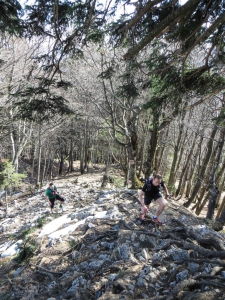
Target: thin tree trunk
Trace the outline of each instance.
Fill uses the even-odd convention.
[[[146,165],[145,176],[146,178],[156,170],[155,159],[156,155],[156,151],[158,143],[158,135],[159,119],[160,115],[159,111],[155,111],[154,113],[153,111],[153,129],[152,129],[150,141],[148,151],[148,155]]]
[[[44,180],[46,170],[46,166],[47,158],[46,156],[47,150],[45,147],[44,156],[44,162],[42,174],[41,181],[41,186],[43,186]]]
[[[201,186],[201,182],[204,177],[206,169],[210,159],[212,153],[214,137],[215,137],[218,127],[219,126],[215,125],[211,133],[211,135],[208,141],[206,155],[205,153],[205,157],[202,163],[202,166],[199,173],[196,184],[195,185],[189,200],[183,205],[188,208],[195,198]]]
[[[219,194],[219,192],[218,188],[215,184],[214,177],[215,179],[215,173],[218,167],[220,160],[224,143],[225,136],[225,132],[224,128],[221,132],[221,140],[219,144],[219,147],[218,154],[215,161],[215,165],[213,166],[209,181],[210,187],[210,194],[211,194],[208,206],[208,209],[206,218],[211,219],[213,218],[214,214],[215,207],[216,203],[216,200]]]
[[[8,197],[7,193],[7,189],[5,189],[5,196],[6,210],[6,216],[8,213],[8,198],[7,195]]]
[[[159,158],[157,158],[157,174],[159,171],[161,175],[162,171],[163,161],[163,158],[164,152],[166,148],[166,142],[165,142],[167,139],[169,132],[169,127],[165,129],[166,131],[166,133],[164,133],[163,140],[163,146],[159,148],[161,148],[159,156]]]
[[[59,175],[62,175],[63,169],[64,160],[63,149],[63,145],[61,141],[60,143],[60,155],[59,170]]]
[[[189,163],[190,165],[190,160],[192,156],[194,149],[196,141],[196,134],[195,137],[194,137],[190,152],[189,153],[187,157],[186,162],[181,172],[180,182],[179,183],[178,187],[176,191],[176,195],[177,197],[180,193],[183,181],[183,180],[186,176],[187,171],[188,167]]]
[[[80,172],[82,176],[84,173],[84,142],[85,141],[81,140],[80,155]]]
[[[209,188],[208,179],[212,170],[213,165],[213,161],[212,161],[216,155],[216,154],[218,150],[219,144],[216,144],[218,145],[214,148],[213,153],[210,160],[209,164],[207,167],[206,174],[203,180],[203,182],[200,189],[199,194],[197,198],[197,202],[196,204],[192,209],[193,211],[196,207],[196,215],[198,211],[199,214],[200,212],[202,210],[206,203],[209,196],[210,192],[209,192],[203,201],[203,205],[201,205],[202,200],[205,194],[207,189]],[[199,211],[199,210],[201,206],[201,210]]]
[[[169,175],[168,185],[169,189],[173,189],[174,187],[175,181],[176,167],[178,158],[178,154],[180,149],[180,146],[182,138],[183,128],[184,126],[183,121],[180,127],[178,138],[175,146],[173,160],[171,167],[170,176]]]
[[[129,157],[128,153],[127,148],[123,149],[125,150],[125,163],[126,167],[125,168],[125,180],[124,184],[125,188],[128,188],[129,184],[129,180],[130,168]]]
[[[37,173],[36,184],[39,184],[40,182],[40,178],[41,162],[41,149],[42,145],[41,136],[41,126],[39,123],[38,138],[38,158]]]
[[[225,212],[225,198],[225,194],[222,201],[222,202],[219,208],[217,213],[216,220],[218,220],[219,219],[222,212]],[[222,223],[225,223],[225,213],[224,214],[224,222]],[[223,220],[223,217],[222,218]]]

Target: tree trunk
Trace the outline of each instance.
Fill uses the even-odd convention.
[[[10,146],[10,159],[13,163],[15,156],[15,143],[13,133],[13,116],[12,109],[10,109],[9,114],[10,123],[9,126],[9,130]]]
[[[225,204],[224,204],[222,212],[219,218],[216,219],[216,221],[220,222],[223,226],[225,223]],[[224,196],[223,202],[225,202],[225,198]],[[223,228],[219,229],[222,230],[222,229]]]
[[[218,145],[214,148],[213,153],[210,160],[209,164],[207,167],[206,174],[204,178],[203,182],[201,185],[201,186],[198,197],[196,202],[197,202],[192,209],[192,210],[196,209],[196,214],[200,214],[200,212],[204,207],[206,203],[209,198],[210,194],[210,191],[208,192],[206,197],[205,197],[203,201],[204,194],[205,196],[206,191],[209,187],[208,181],[210,176],[210,174],[212,170],[213,165],[213,161],[212,161],[214,157],[215,157],[218,150],[219,144],[216,144]]]
[[[5,189],[5,196],[6,210],[6,216],[8,213],[8,200],[7,193],[7,189]]]
[[[176,191],[176,195],[177,197],[180,193],[183,181],[184,178],[187,177],[186,175],[188,167],[189,163],[190,165],[190,160],[192,156],[194,149],[196,141],[196,137],[198,135],[195,135],[195,137],[194,137],[190,152],[189,153],[187,157],[186,162],[181,172],[181,175],[179,185],[177,190]]]
[[[156,151],[158,143],[158,135],[159,119],[160,115],[159,111],[152,112],[153,114],[153,128],[151,132],[150,144],[149,144],[147,161],[145,164],[146,167],[145,172],[145,176],[146,178],[156,170],[155,160],[156,156]]]
[[[221,204],[218,210],[217,217],[216,215],[216,220],[218,220],[220,218],[221,212],[224,212],[224,220],[223,225],[225,222],[225,196],[224,196]]]
[[[203,160],[201,169],[200,170],[197,180],[197,181],[192,192],[191,196],[188,201],[183,205],[188,208],[195,198],[201,186],[201,182],[204,177],[206,169],[212,154],[214,138],[216,134],[218,127],[219,126],[215,125],[211,133],[211,135],[208,141],[207,145],[207,149],[204,160]]]
[[[39,123],[38,138],[38,157],[37,172],[36,184],[39,184],[40,182],[40,178],[41,162],[41,149],[42,145],[41,136],[41,126]]]
[[[18,170],[18,161],[19,157],[24,149],[27,143],[29,138],[31,137],[32,130],[32,126],[31,122],[28,130],[26,130],[26,125],[27,125],[25,121],[23,123],[22,136],[17,143],[17,145],[14,157],[12,162],[13,162],[14,167],[17,172]],[[20,131],[19,134],[21,134]]]
[[[81,140],[80,155],[80,172],[82,176],[84,173],[84,142],[85,141]]]
[[[62,143],[60,146],[60,155],[59,170],[59,175],[62,175],[64,162],[63,147]]]
[[[46,156],[47,150],[45,147],[44,156],[44,162],[42,174],[41,181],[41,186],[43,186],[44,179],[46,168],[46,164],[47,160]]]
[[[136,160],[138,148],[138,140],[137,135],[135,131],[132,131],[130,134],[131,138],[131,142],[129,146],[128,147],[128,151],[130,167],[130,175],[132,186],[131,184],[131,189],[136,189],[141,187],[142,185],[140,181],[138,180],[137,175],[136,164]]]
[[[127,188],[128,188],[129,184],[129,180],[130,168],[129,157],[128,153],[127,148],[124,148],[125,154],[125,165],[124,169],[123,167],[125,176],[124,187]]]
[[[167,128],[166,131],[166,133],[164,133],[163,140],[163,145],[159,148],[161,148],[159,155],[159,157],[157,159],[157,173],[160,172],[160,175],[162,173],[163,159],[164,152],[166,148],[166,142],[169,132],[169,128]]]
[[[175,145],[173,160],[172,164],[169,178],[168,183],[168,187],[169,189],[173,189],[174,188],[175,180],[176,167],[178,158],[178,154],[180,149],[180,146],[182,138],[183,129],[184,125],[182,121],[179,131],[179,133],[177,141]]]
[[[221,140],[219,144],[219,147],[217,156],[215,161],[215,165],[213,166],[209,181],[210,187],[210,194],[211,194],[208,206],[208,209],[206,218],[211,219],[213,218],[214,214],[215,207],[216,203],[216,200],[219,194],[219,192],[218,188],[215,184],[214,177],[215,177],[215,173],[218,167],[220,160],[222,152],[223,147],[224,145],[225,131],[224,128],[221,132]]]

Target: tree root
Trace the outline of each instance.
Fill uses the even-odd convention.
[[[178,293],[183,292],[183,290],[192,287],[192,288],[194,287],[196,288],[201,287],[205,285],[215,287],[221,288],[225,289],[225,284],[222,284],[217,282],[207,281],[209,280],[198,281],[194,279],[187,279],[182,282],[178,283],[174,288],[171,293],[167,296],[167,300],[172,300],[176,299],[177,295],[179,297]]]
[[[63,275],[65,273],[61,272],[57,272],[51,271],[47,269],[37,265],[30,263],[29,265],[40,269],[48,273],[59,275]]]
[[[204,262],[210,263],[211,264],[220,265],[221,267],[225,267],[225,263],[220,261],[221,260],[216,259],[216,260],[201,258],[202,259],[187,259],[180,261],[174,261],[175,264],[181,264],[185,262],[190,262],[199,263],[197,264]]]
[[[198,235],[194,233],[192,229],[188,229],[180,220],[174,218],[172,221],[175,222],[181,226],[187,235],[188,236],[195,239],[200,245],[204,247],[205,246],[213,246],[216,250],[221,251],[225,251],[225,248],[221,240],[215,237],[205,238],[199,238],[199,236]]]
[[[213,258],[217,257],[223,259],[225,258],[225,251],[213,251],[209,250],[197,245],[186,242],[182,242],[177,240],[170,240],[170,245],[174,245],[174,244],[181,248],[185,249],[186,250],[194,250],[199,253],[208,258]]]

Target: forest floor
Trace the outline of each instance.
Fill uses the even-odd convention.
[[[196,217],[191,210],[183,207],[180,202],[171,199],[162,215],[165,226],[157,227],[151,220],[156,208],[156,204],[152,202],[148,218],[143,222],[139,221],[140,205],[138,198],[138,191],[119,188],[109,183],[105,189],[100,188],[105,170],[105,166],[93,166],[88,174],[80,175],[78,162],[74,163],[75,172],[54,178],[53,182],[66,199],[65,210],[61,210],[57,202],[53,214],[49,214],[49,208],[45,198],[45,190],[47,183],[39,193],[31,194],[26,193],[16,194],[9,198],[7,215],[5,203],[0,206],[0,223],[1,227],[0,238],[0,300],[7,300],[16,299],[28,300],[36,299],[41,300],[103,300],[132,299],[171,300],[175,299],[190,300],[194,299],[223,300],[225,296],[225,234],[221,232],[215,232],[205,222],[204,217]],[[117,168],[111,168],[110,173],[115,179],[118,185],[123,182],[121,171]]]

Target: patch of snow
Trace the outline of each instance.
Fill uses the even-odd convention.
[[[2,258],[9,256],[11,256],[19,252],[20,251],[18,246],[21,244],[22,244],[23,240],[20,240],[15,243],[4,252],[1,255]]]
[[[68,215],[64,215],[60,217],[56,219],[55,219],[49,223],[44,226],[40,234],[39,233],[39,237],[50,234],[58,229],[58,228],[67,223],[70,223],[72,221],[71,218],[70,219]]]
[[[78,226],[83,224],[88,220],[100,218],[107,218],[107,214],[106,216],[107,211],[100,211],[102,212],[97,212],[95,216],[89,216],[86,218],[77,222],[76,223],[69,226],[65,228],[51,233],[48,237],[51,239],[55,239],[61,236],[64,236],[74,231],[75,231]],[[59,225],[59,220],[60,218],[56,219],[53,221],[57,221]],[[52,222],[46,225],[46,226],[52,223]],[[62,224],[61,225],[57,227],[59,228]],[[47,233],[43,234],[46,235],[47,235]],[[43,229],[44,231],[44,228]]]

